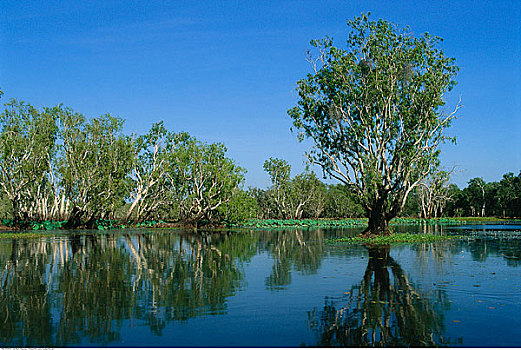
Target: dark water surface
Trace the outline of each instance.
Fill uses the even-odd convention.
[[[0,239],[0,346],[28,346],[112,346],[220,347],[373,346],[424,346],[521,347],[521,239],[519,233],[504,227],[480,236],[473,228],[449,228],[443,232],[470,233],[473,239],[436,243],[367,248],[359,245],[329,244],[324,239],[353,233],[345,230],[302,230],[298,229],[193,233],[179,231],[149,230],[62,233],[39,239]],[[399,229],[417,232],[440,229],[419,226]]]

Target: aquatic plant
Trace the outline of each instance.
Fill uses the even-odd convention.
[[[336,238],[332,239],[327,239],[326,242],[331,244],[338,243],[346,243],[380,245],[408,243],[430,243],[455,239],[462,239],[464,236],[456,235],[440,235],[430,234],[408,233],[392,233],[388,235],[370,236],[367,237],[360,235],[349,237]]]

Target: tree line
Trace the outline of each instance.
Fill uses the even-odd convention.
[[[257,214],[259,218],[282,219],[364,217],[365,213],[363,205],[355,190],[344,184],[326,184],[320,181],[314,172],[308,170],[291,178],[290,173],[291,167],[284,159],[270,158],[264,164],[264,169],[270,176],[271,184],[266,190],[255,188],[249,190],[250,195],[255,199],[257,206]],[[410,194],[401,216],[410,217],[429,218],[448,217],[482,217],[486,216],[507,217],[521,217],[521,171],[517,176],[511,173],[504,174],[502,180],[488,183],[479,177],[471,179],[465,188],[461,189],[450,181],[452,172],[438,169],[421,182]]]
[[[82,114],[61,105],[53,107],[38,109],[27,103],[12,99],[7,103],[0,117],[0,188],[3,202],[4,218],[11,218],[14,226],[22,227],[31,222],[52,221],[62,221],[65,228],[86,227],[95,227],[100,220],[121,220],[125,222],[140,222],[151,219],[182,221],[189,224],[220,221],[233,216],[236,197],[240,199],[245,171],[226,155],[226,147],[219,143],[204,143],[185,132],[174,133],[167,130],[162,122],[155,123],[145,135],[126,135],[122,133],[123,119],[106,114],[89,120]]]
[[[122,130],[124,120],[108,114],[88,120],[84,115],[61,105],[40,110],[27,103],[12,99],[0,116],[0,184],[4,218],[11,218],[14,226],[25,227],[31,222],[53,221],[62,222],[65,228],[96,227],[100,220],[118,220],[125,223],[136,223],[148,220],[162,220],[192,225],[236,223],[251,218],[267,218],[288,219],[365,217],[364,205],[354,188],[345,184],[328,185],[322,182],[313,171],[307,170],[291,178],[291,166],[284,159],[272,158],[265,161],[264,168],[271,180],[271,185],[266,189],[255,188],[243,189],[245,170],[226,156],[226,147],[220,143],[204,143],[185,132],[175,133],[167,130],[162,122],[155,123],[148,132],[142,135],[123,135]],[[486,216],[521,217],[521,174],[506,173],[500,181],[487,183],[481,178],[473,178],[463,190],[450,183],[450,172],[437,170],[430,175],[410,193],[402,215],[427,218],[446,216]]]

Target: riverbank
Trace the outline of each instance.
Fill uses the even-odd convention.
[[[290,228],[358,228],[362,228],[367,226],[368,222],[367,218],[347,218],[343,219],[251,219],[241,223],[200,226],[199,229],[211,230],[234,229],[267,229]],[[0,227],[0,237],[5,238],[40,237],[44,235],[45,231],[58,230],[69,231],[63,228],[65,221],[57,222],[46,221],[42,222],[29,222],[25,229],[18,229],[10,225],[12,223],[4,219]],[[453,225],[469,223],[477,224],[481,223],[513,221],[514,222],[521,221],[521,219],[510,219],[490,217],[457,217],[455,218],[421,219],[419,218],[396,218],[390,221],[390,226],[411,225]],[[180,222],[171,223],[160,220],[150,220],[140,223],[123,223],[118,220],[98,220],[92,229],[102,230],[148,228],[185,229],[194,229],[194,226],[186,225]],[[87,229],[87,227],[79,227],[76,229]]]

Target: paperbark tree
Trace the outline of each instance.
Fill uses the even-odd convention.
[[[62,152],[59,161],[60,166],[61,184],[71,207],[66,227],[75,227],[85,224],[91,227],[96,219],[113,219],[116,207],[122,205],[124,198],[128,196],[129,185],[128,176],[131,170],[133,155],[130,139],[120,133],[124,120],[107,115],[92,119],[87,123],[84,116],[69,109],[64,109],[60,117],[61,128],[60,133],[63,140]]]
[[[417,191],[421,206],[421,214],[423,218],[435,218],[439,215],[443,215],[443,210],[447,202],[451,200],[448,184],[452,171],[447,172],[447,171],[440,170],[432,173],[425,179],[420,184]]]
[[[270,158],[264,162],[263,169],[269,174],[272,184],[271,188],[269,190],[269,194],[276,207],[278,218],[289,218],[291,209],[290,197],[291,185],[291,179],[290,177],[291,167],[287,161],[277,158]]]
[[[233,160],[225,156],[226,148],[222,143],[208,144],[200,142],[186,133],[180,133],[175,135],[169,155],[169,176],[170,186],[181,219],[189,223],[198,225],[204,221],[215,222],[219,214],[218,209],[224,204],[230,202],[234,193],[244,181],[245,169],[237,166]]]
[[[48,219],[51,204],[47,201],[49,193],[49,171],[51,167],[51,159],[56,148],[55,143],[57,131],[55,109],[47,109],[40,111],[27,103],[11,100],[6,106],[5,112],[0,115],[1,132],[0,137],[0,189],[12,204],[14,222],[16,226],[30,219]]]
[[[168,158],[168,152],[170,152],[172,134],[167,131],[162,122],[154,124],[148,133],[134,140],[134,152],[135,152],[133,169],[131,173],[131,177],[133,184],[130,194],[131,204],[126,214],[125,220],[129,221],[133,218],[134,221],[140,221],[145,220],[155,211],[167,205],[171,205],[172,199],[167,180],[169,167]]]
[[[311,138],[315,147],[307,154],[310,161],[321,166],[326,174],[352,187],[359,196],[369,219],[369,226],[364,232],[368,234],[387,234],[389,221],[400,213],[410,192],[438,165],[439,145],[448,138],[443,131],[450,125],[459,106],[451,113],[444,113],[441,109],[444,105],[444,93],[451,90],[455,83],[453,79],[458,69],[453,58],[446,57],[439,47],[441,39],[427,34],[416,38],[406,29],[401,29],[384,20],[370,21],[366,15],[347,22],[351,30],[348,36],[346,49],[334,47],[330,38],[310,42],[318,51],[318,55],[309,59],[314,71],[298,82],[297,91],[299,96],[297,106],[287,111],[293,120],[293,124],[299,131],[299,139]]]

